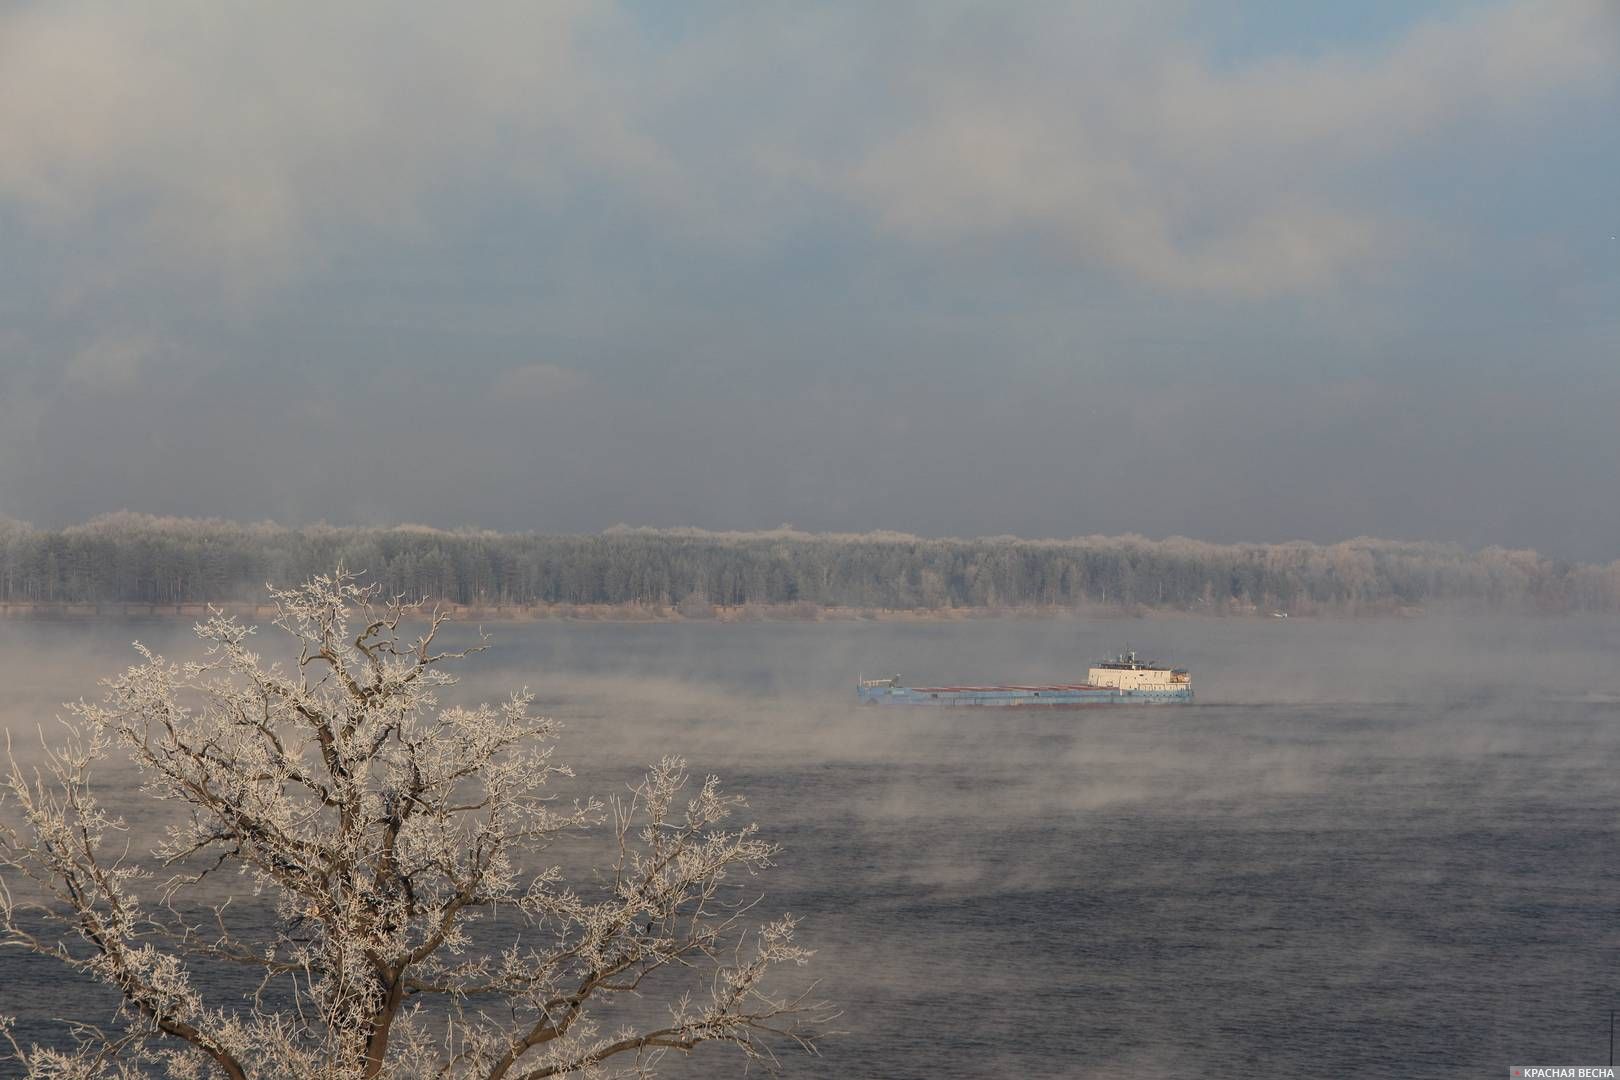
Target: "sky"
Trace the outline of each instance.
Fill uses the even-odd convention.
[[[0,514],[52,527],[119,509],[192,516],[577,532],[627,525],[1050,536],[1132,532],[1220,541],[1335,540],[1362,535],[1524,546],[1572,560],[1620,556],[1620,0],[1303,5],[1280,0],[1210,3],[579,3],[121,4],[0,2]]]

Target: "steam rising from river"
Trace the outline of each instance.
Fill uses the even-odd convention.
[[[565,725],[558,757],[576,767],[580,792],[611,793],[661,754],[677,753],[746,794],[759,821],[785,848],[780,867],[761,882],[769,907],[803,914],[826,993],[845,1005],[847,1035],[826,1044],[827,1061],[786,1063],[798,1075],[1053,1076],[1295,1075],[1304,1070],[1438,1076],[1513,1060],[1573,1060],[1597,1046],[1620,949],[1613,909],[1614,823],[1620,819],[1620,621],[1429,619],[1375,621],[1172,619],[924,624],[517,624],[490,627],[495,647],[467,661],[457,698],[493,698],[526,683]],[[1070,678],[1124,645],[1193,668],[1196,706],[1069,712],[890,711],[852,707],[855,676],[899,672],[916,681]],[[111,624],[0,622],[1,719],[25,755],[57,706],[128,662],[134,637],[177,657],[195,649],[181,623]],[[699,1056],[694,1076],[717,1064]]]

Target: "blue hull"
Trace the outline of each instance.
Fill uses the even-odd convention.
[[[1191,687],[1168,690],[1121,690],[1099,687],[995,687],[917,688],[894,686],[858,687],[859,700],[862,704],[922,707],[1059,708],[1124,705],[1190,704],[1194,699]]]

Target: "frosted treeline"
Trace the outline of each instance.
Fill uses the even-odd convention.
[[[1442,603],[1553,611],[1620,609],[1620,562],[1601,567],[1546,558],[1532,551],[1360,538],[1339,543],[1213,544],[1188,539],[1090,536],[1064,540],[927,539],[896,533],[814,534],[788,529],[750,533],[615,528],[596,535],[517,534],[418,527],[289,527],[120,513],[56,531],[0,520],[0,603],[148,603],[253,602],[267,581],[300,581],[337,564],[359,568],[388,592],[469,605],[693,604],[918,609],[1054,606],[1150,607],[1219,613],[1246,610],[1363,611]]]

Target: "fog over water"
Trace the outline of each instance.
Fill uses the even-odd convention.
[[[576,766],[579,790],[610,794],[660,755],[677,752],[747,796],[767,835],[784,845],[780,866],[760,880],[766,909],[799,913],[823,991],[845,1011],[822,1059],[784,1058],[790,1076],[1480,1076],[1513,1062],[1606,1060],[1608,1010],[1618,1005],[1620,752],[1620,620],[1423,618],[1407,620],[1197,619],[631,625],[552,622],[490,626],[494,647],[468,661],[456,699],[497,696],[526,683],[565,725],[558,757]],[[1125,646],[1193,668],[1195,707],[1011,713],[861,710],[852,704],[855,677],[898,672],[915,681],[1080,678],[1088,661]],[[134,637],[177,657],[194,649],[181,622],[110,623],[0,622],[0,717],[23,753],[60,703],[128,662]],[[52,967],[0,953],[0,1011],[20,1013],[28,1037],[49,1037],[48,1018],[87,998]],[[710,1046],[672,1075],[731,1075],[738,1063]],[[114,768],[107,773],[107,802],[139,809]]]

